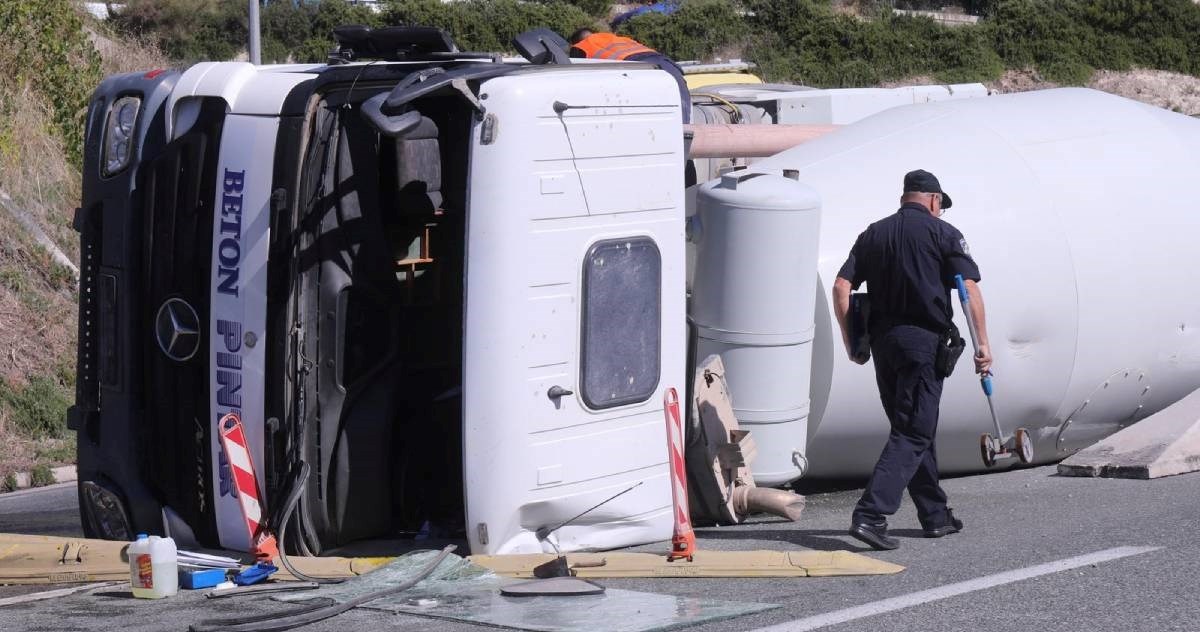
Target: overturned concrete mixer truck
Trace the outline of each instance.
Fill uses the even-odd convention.
[[[68,422],[78,435],[80,512],[87,535],[124,539],[143,531],[245,551],[250,535],[217,424],[231,412],[241,417],[248,454],[262,486],[258,505],[268,522],[288,513],[287,549],[313,555],[355,540],[419,533],[465,537],[476,553],[601,549],[669,539],[672,521],[662,397],[670,388],[688,394],[697,366],[712,353],[721,356],[737,419],[758,446],[753,475],[762,486],[782,486],[803,476],[850,477],[866,475],[888,432],[870,371],[845,359],[826,293],[858,230],[895,209],[903,172],[930,168],[955,195],[951,220],[965,233],[982,268],[996,363],[998,413],[1032,433],[1038,462],[1049,462],[1162,408],[1200,385],[1200,295],[1180,285],[1199,261],[1200,121],[1093,91],[1067,90],[983,98],[982,86],[911,88],[895,106],[895,92],[785,90],[768,86],[732,105],[769,111],[762,123],[843,124],[835,131],[737,170],[696,165],[701,133],[685,139],[677,88],[670,75],[638,63],[570,60],[545,32],[517,38],[523,61],[461,51],[439,30],[412,28],[338,30],[339,47],[327,65],[258,66],[232,62],[109,77],[97,89],[89,106],[82,204],[75,219],[82,251],[77,398]],[[946,383],[939,460],[946,472],[982,471],[977,438],[991,427],[986,405],[970,370],[960,370]],[[698,414],[689,395],[684,416],[692,442]]]

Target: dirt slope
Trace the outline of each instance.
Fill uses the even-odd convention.
[[[1103,70],[1095,72],[1087,87],[1115,94],[1159,107],[1189,115],[1200,115],[1200,77],[1166,71],[1142,69],[1127,71],[1113,71]],[[1043,79],[1033,70],[1008,70],[999,79],[985,84],[992,91],[998,93],[1010,93],[1061,87],[1057,84]],[[929,76],[919,76],[900,81],[884,83],[881,87],[895,87],[907,85],[929,85],[939,83]]]
[[[65,429],[65,412],[74,397],[77,293],[74,275],[67,267],[54,262],[47,250],[37,244],[7,208],[0,207],[0,490],[13,483],[9,474],[27,471],[46,472],[49,466],[74,463],[74,435]],[[78,264],[78,237],[71,227],[74,209],[80,202],[79,168],[67,160],[61,141],[51,133],[49,106],[26,86],[0,76],[0,110],[5,114],[0,123],[0,190],[12,197],[9,205],[28,215],[71,261]],[[169,66],[160,52],[139,42],[120,41],[92,32],[92,42],[100,54],[105,75]]]

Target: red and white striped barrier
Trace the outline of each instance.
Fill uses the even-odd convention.
[[[252,552],[261,557],[274,557],[277,552],[275,540],[263,524],[263,506],[257,481],[257,477],[246,436],[239,416],[233,411],[222,417],[219,423],[221,444],[231,471],[231,476],[247,526]]]
[[[695,551],[695,537],[690,520],[686,482],[686,470],[684,455],[683,433],[678,396],[675,388],[671,387],[667,389],[664,395],[664,407],[669,447],[669,455],[674,513],[674,530],[672,540],[672,550],[668,555],[668,561],[684,558],[691,562]]]

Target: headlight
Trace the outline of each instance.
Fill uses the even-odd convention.
[[[137,97],[128,96],[117,100],[110,109],[105,131],[104,176],[110,176],[122,170],[128,165],[132,151],[132,145],[141,99]]]
[[[81,508],[84,515],[84,519],[89,521],[95,533],[104,539],[128,541],[132,539],[132,535],[122,502],[116,494],[96,482],[86,481],[81,484],[82,495],[85,500],[85,506]]]

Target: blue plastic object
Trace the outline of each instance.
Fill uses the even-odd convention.
[[[199,569],[189,570],[181,567],[179,571],[179,587],[186,589],[193,590],[213,587],[225,581],[226,575],[225,569]]]
[[[232,581],[236,584],[242,586],[248,586],[262,581],[278,570],[276,566],[267,562],[260,562],[236,574]]]
[[[968,295],[964,280],[962,275],[955,275],[955,280],[960,300],[965,305],[968,301]]]

